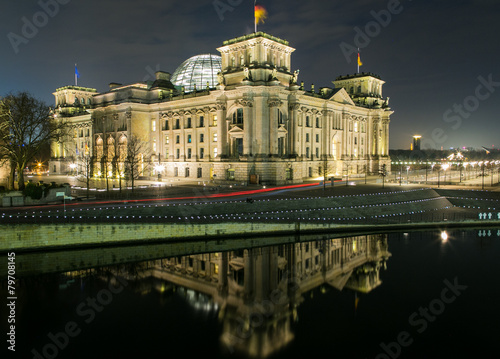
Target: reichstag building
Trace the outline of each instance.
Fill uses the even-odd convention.
[[[124,85],[112,82],[107,92],[99,93],[94,89],[75,86],[62,87],[55,91],[54,121],[69,121],[71,129],[67,137],[51,146],[50,170],[52,174],[83,173],[89,162],[92,176],[113,178],[126,177],[127,160],[132,138],[143,144],[136,155],[141,178],[178,179],[212,181],[216,183],[239,182],[273,184],[302,183],[305,179],[366,173],[377,173],[384,164],[390,170],[389,147],[389,124],[392,111],[382,95],[383,80],[373,73],[360,73],[336,78],[331,87],[305,89],[298,70],[292,70],[291,57],[294,50],[287,41],[260,32],[225,41],[218,49],[220,56],[209,54],[195,56],[185,61],[172,74],[158,70],[155,81],[140,82]]]

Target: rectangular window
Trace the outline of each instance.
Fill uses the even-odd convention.
[[[306,133],[306,142],[309,142],[309,133]]]
[[[310,156],[310,148],[308,147],[306,147],[306,158],[309,158]]]
[[[202,134],[204,133],[200,134],[200,143],[203,143],[204,141],[204,134]]]
[[[185,128],[191,128],[191,119],[189,116],[187,119],[187,127]]]
[[[317,128],[321,127],[319,125],[319,119],[317,116],[316,121],[316,128]]]
[[[176,149],[176,159],[179,159],[180,157],[180,149]]]
[[[316,134],[316,143],[319,143],[319,134]]]
[[[204,148],[200,148],[200,159],[203,159],[204,157]]]
[[[169,143],[169,136],[167,136],[169,135],[165,136],[165,144],[168,145]]]
[[[213,154],[214,158],[216,158],[218,153],[218,149],[216,148],[215,147],[213,151],[214,155]]]
[[[156,139],[153,143],[153,152],[157,153],[156,152],[157,146],[156,141]]]
[[[178,177],[178,167],[174,167],[174,176],[177,177]]]
[[[191,159],[192,151],[191,147],[190,149],[189,147],[187,150],[187,158],[190,159]]]
[[[191,135],[188,135],[187,138],[187,142],[190,143],[192,142],[192,138]]]
[[[190,169],[191,168],[187,167],[185,169],[185,177],[189,177],[190,175]]]
[[[202,176],[202,169],[203,168],[199,167],[197,169],[197,178],[201,178]]]
[[[239,107],[235,113],[233,113],[233,124],[243,124],[243,109]]]
[[[165,150],[165,158],[168,159],[169,155],[169,151],[168,146]]]
[[[316,157],[319,158],[319,148],[316,147],[315,150]]]
[[[204,127],[204,116],[200,116],[199,123],[199,127]]]
[[[156,121],[154,120],[153,119],[151,123],[152,131],[152,132],[156,132]]]
[[[306,127],[310,127],[310,125],[309,120],[310,120],[308,115],[307,117],[306,115]]]
[[[167,120],[165,120],[164,125],[163,131],[164,129],[164,131],[169,130],[169,121]]]
[[[227,180],[234,180],[235,178],[235,169],[228,169],[227,172]]]
[[[213,116],[213,126],[217,126],[217,116],[215,116],[217,115]]]
[[[213,135],[213,142],[217,142],[218,136],[217,132],[216,134],[215,132]]]

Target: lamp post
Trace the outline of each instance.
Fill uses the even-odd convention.
[[[71,169],[71,174],[74,175],[75,173],[75,168],[77,168],[77,165],[75,163],[71,163],[69,166]]]

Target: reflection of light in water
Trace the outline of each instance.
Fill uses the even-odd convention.
[[[448,235],[446,231],[442,231],[440,236],[443,242],[446,242],[448,239]]]

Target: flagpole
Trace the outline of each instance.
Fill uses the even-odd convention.
[[[358,47],[358,51],[357,66],[357,72],[359,75],[359,62],[360,58],[359,49]]]
[[[256,15],[255,11],[256,3],[257,0],[255,0],[254,3],[254,30],[256,34],[257,30],[257,22]]]
[[[75,62],[75,86],[79,86],[77,84],[77,73],[76,68],[77,70],[77,65]]]

